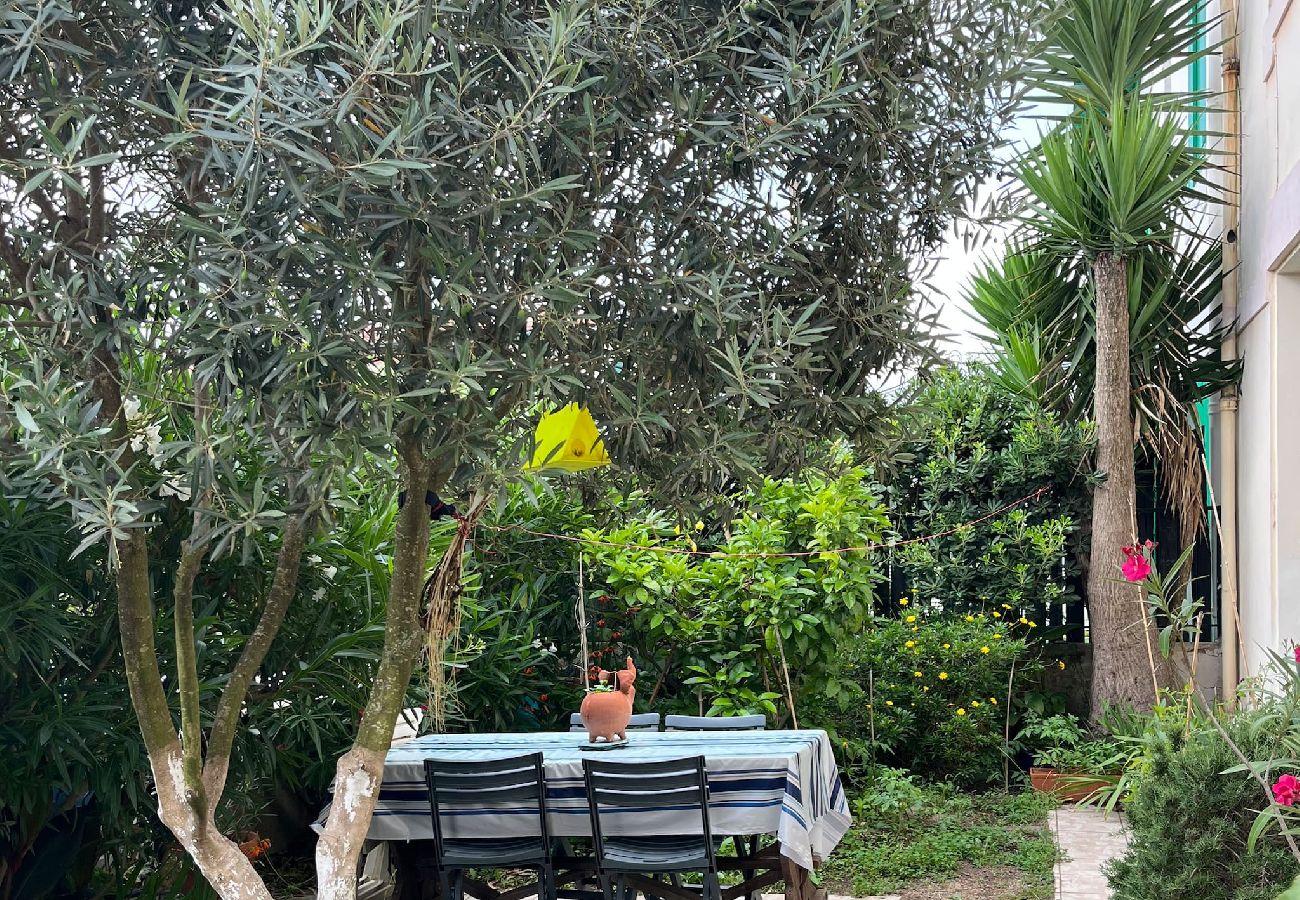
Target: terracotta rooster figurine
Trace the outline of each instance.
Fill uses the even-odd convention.
[[[617,688],[614,690],[596,690],[587,694],[580,707],[581,718],[588,732],[590,741],[594,743],[602,738],[607,742],[626,740],[626,730],[631,719],[635,695],[636,669],[633,660],[629,655],[626,668],[616,673],[605,671],[600,672],[601,680],[607,680],[613,675]]]

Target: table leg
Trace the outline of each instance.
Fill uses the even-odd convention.
[[[810,871],[800,866],[788,857],[781,856],[781,867],[786,887],[786,900],[826,900],[827,896],[826,891],[813,882]]]

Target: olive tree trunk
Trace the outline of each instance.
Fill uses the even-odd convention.
[[[1130,380],[1128,280],[1126,258],[1115,253],[1103,253],[1094,262],[1096,370],[1094,396],[1097,470],[1105,477],[1093,496],[1090,564],[1087,577],[1088,607],[1093,660],[1091,715],[1095,722],[1107,706],[1150,708],[1154,703],[1158,676],[1154,662],[1155,635],[1147,613],[1141,587],[1121,579],[1122,548],[1137,541],[1134,441]]]
[[[401,508],[395,529],[393,567],[386,617],[384,645],[372,689],[352,748],[338,759],[330,811],[316,848],[317,896],[323,900],[353,900],[356,895],[358,861],[382,782],[384,761],[410,680],[424,641],[425,631],[420,622],[422,587],[427,563],[430,532],[429,510],[423,500],[431,469],[415,438],[403,440],[402,455],[405,469],[408,502]]]

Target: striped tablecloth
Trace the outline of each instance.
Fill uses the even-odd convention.
[[[706,732],[630,732],[628,747],[596,753],[595,758],[620,761],[659,760],[704,755],[708,769],[711,827],[719,835],[776,834],[783,854],[807,870],[832,851],[852,822],[830,742],[823,730]],[[551,833],[557,836],[589,836],[590,826],[581,761],[594,753],[580,749],[587,739],[584,733],[548,733],[431,735],[411,740],[388,751],[380,796],[367,838],[382,841],[432,839],[431,821],[422,763],[427,758],[488,759],[541,751],[544,759]],[[486,805],[482,810],[466,811],[445,826],[457,837],[520,836],[537,832],[535,813]],[[683,810],[655,809],[626,811],[628,830],[640,834],[675,834],[687,829],[692,816]]]

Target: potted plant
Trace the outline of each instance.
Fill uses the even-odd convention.
[[[1065,802],[1078,802],[1086,799],[1098,791],[1115,783],[1127,757],[1123,747],[1115,739],[1090,737],[1080,725],[1076,717],[1069,715],[1054,715],[1030,720],[1021,731],[1021,741],[1035,747],[1034,764],[1030,769],[1030,782],[1035,790],[1051,794]]]

